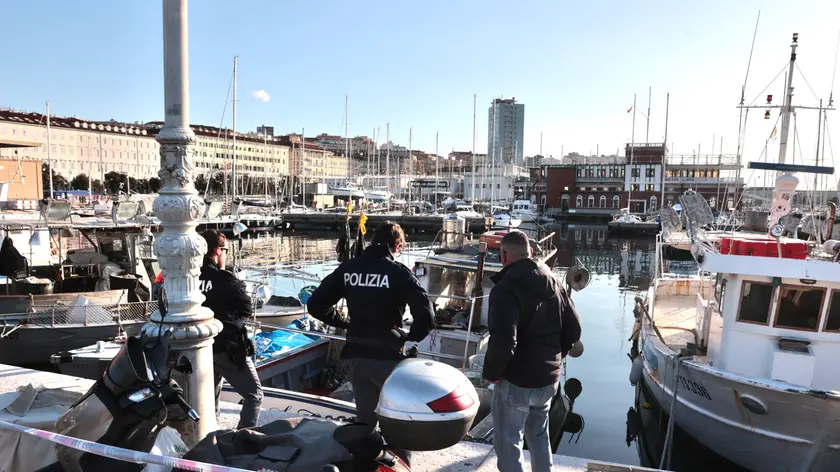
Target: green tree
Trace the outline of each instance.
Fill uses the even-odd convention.
[[[153,177],[148,180],[149,190],[149,191],[153,193],[157,193],[160,189],[162,187],[162,183],[160,179],[156,177]]]
[[[138,179],[135,181],[131,178],[132,184],[132,191],[140,193],[145,194],[149,193],[149,188],[148,179]]]
[[[42,173],[43,191],[45,196],[50,197],[50,168],[48,163],[42,163]],[[53,170],[52,172],[53,186],[53,190],[66,190],[70,187],[66,178]]]
[[[70,181],[70,185],[73,190],[88,190],[90,178],[85,174],[83,173],[76,176]]]
[[[105,190],[112,194],[117,194],[121,191],[125,192],[126,174],[119,173],[114,171],[112,171],[105,174],[104,179],[104,184]]]
[[[105,190],[103,185],[101,181],[97,179],[94,179],[92,183],[92,190],[94,193],[103,194]]]

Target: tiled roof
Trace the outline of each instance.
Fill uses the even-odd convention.
[[[51,116],[50,123],[51,127],[60,128],[67,128],[85,130],[96,130],[105,133],[140,135],[144,135],[149,134],[145,126],[140,124],[132,123],[124,123],[113,121],[101,122],[84,120],[74,117],[63,117]],[[34,125],[46,125],[46,117],[44,114],[32,112],[24,112],[8,109],[0,109],[0,121]]]

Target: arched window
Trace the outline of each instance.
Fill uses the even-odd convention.
[[[593,195],[589,195],[587,199],[587,207],[591,208],[595,206],[594,205],[595,200]]]
[[[613,198],[613,207],[614,209],[618,209],[620,205],[620,197],[617,195],[616,194]]]
[[[657,207],[657,199],[655,196],[651,196],[653,197],[650,197],[650,211],[656,211]]]
[[[602,195],[601,195],[599,199],[599,207],[602,208],[606,208],[606,196]]]
[[[583,199],[582,195],[577,195],[576,200],[575,207],[577,208],[581,208],[583,205]]]

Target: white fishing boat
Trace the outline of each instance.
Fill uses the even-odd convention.
[[[101,339],[112,338],[120,334],[136,334],[158,303],[150,299],[155,259],[150,257],[152,236],[150,230],[133,220],[137,210],[136,202],[119,202],[112,207],[112,219],[84,218],[69,222],[70,202],[48,201],[42,205],[41,220],[22,220],[4,219],[0,225],[4,240],[0,252],[0,292],[0,362],[18,365],[50,362],[50,354],[81,347]]]
[[[304,214],[315,213],[315,211],[303,205],[297,204],[295,203],[291,203],[281,211],[281,214]]]
[[[779,172],[768,222],[769,235],[734,232],[708,239],[701,228],[714,221],[710,208],[701,197],[682,201],[689,225],[691,252],[699,264],[700,274],[688,278],[661,273],[649,291],[647,302],[638,297],[640,355],[634,360],[630,382],[638,382],[670,416],[670,434],[676,426],[719,455],[754,471],[840,471],[840,366],[837,362],[840,345],[840,242],[832,239],[822,244],[784,237],[791,199],[799,181],[792,172],[830,174],[834,168],[783,164],[793,89],[789,78],[783,113],[779,164],[750,163],[750,168]],[[790,69],[793,73],[798,37],[794,34]]]
[[[517,228],[524,222],[520,219],[515,217],[508,213],[497,213],[493,215],[493,229]]]
[[[383,189],[370,189],[364,191],[364,197],[367,201],[374,202],[385,202],[389,201],[392,197],[392,193],[390,191]]]
[[[341,199],[354,198],[360,199],[361,198],[365,198],[365,192],[361,190],[357,187],[351,184],[342,185],[330,186],[328,189],[329,194],[330,194]]]
[[[519,219],[523,222],[528,223],[532,223],[539,222],[540,218],[539,210],[537,205],[528,200],[516,200],[512,203],[510,214],[515,218]]]

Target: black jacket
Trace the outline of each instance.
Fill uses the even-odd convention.
[[[512,383],[524,388],[537,388],[553,384],[559,380],[561,360],[581,336],[581,327],[577,313],[564,288],[548,267],[531,259],[523,259],[508,266],[491,278],[495,283],[489,298],[489,319],[490,337],[483,367],[483,378],[490,381],[496,381],[503,377]]]
[[[406,266],[394,260],[388,248],[382,245],[376,245],[367,248],[360,256],[344,262],[331,274],[325,278],[311,296],[308,302],[308,313],[331,326],[347,329],[347,341],[341,357],[346,359],[360,357],[376,359],[399,359],[403,355],[399,352],[406,340],[418,342],[425,338],[433,327],[434,319],[434,310],[426,292],[416,278]],[[396,328],[401,328],[406,305],[410,308],[413,322],[406,338],[401,337]],[[347,303],[349,321],[343,318],[334,306],[343,297]]]
[[[199,279],[199,288],[206,298],[203,304],[214,312],[215,318],[222,322],[223,330],[215,339],[213,349],[214,353],[225,352],[228,348],[228,343],[241,343],[245,328],[244,321],[253,316],[253,306],[244,282],[236,278],[234,274],[226,270],[222,270],[210,258],[205,258]]]

